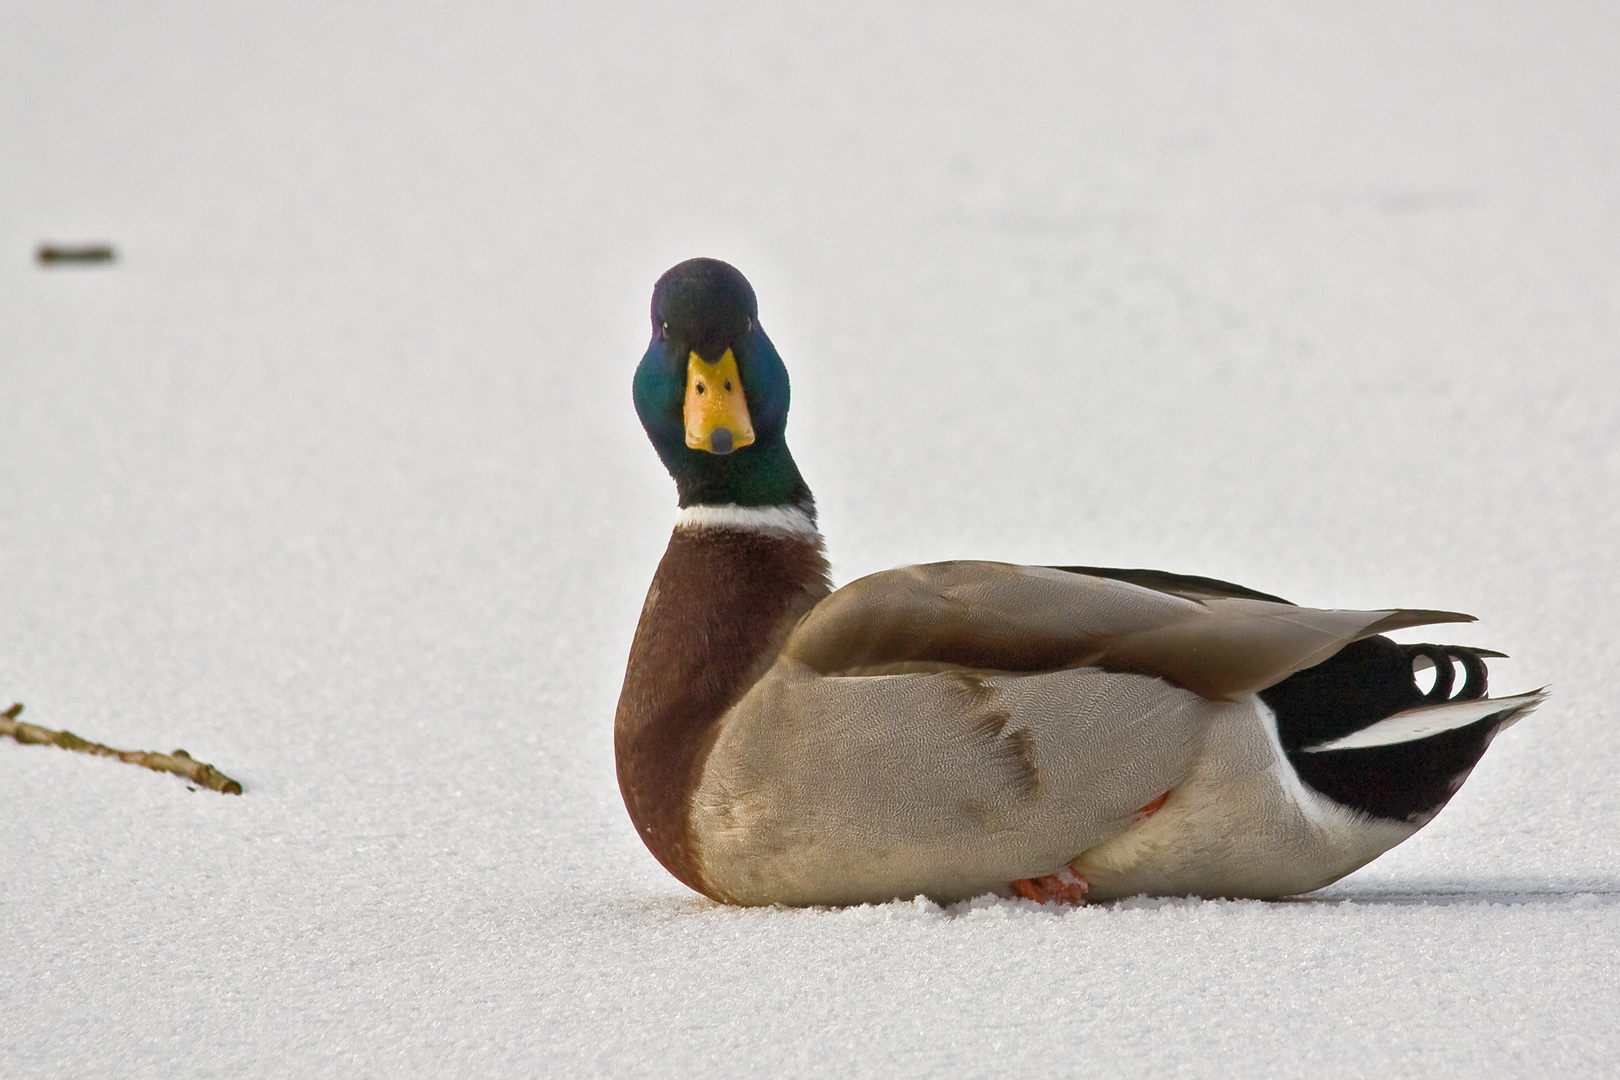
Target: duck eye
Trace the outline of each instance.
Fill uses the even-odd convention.
[[[698,394],[704,394],[706,391],[706,386],[702,382],[698,382],[695,387]]]
[[[660,340],[668,340],[669,336],[669,324],[664,321],[661,325],[658,336]]]
[[[725,380],[723,385],[725,390],[729,392],[732,388],[731,380]]]

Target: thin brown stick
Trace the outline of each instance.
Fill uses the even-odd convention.
[[[21,744],[53,745],[66,750],[111,757],[156,771],[176,774],[202,787],[228,794],[242,794],[240,783],[224,775],[209,764],[193,760],[184,749],[176,749],[170,754],[141,751],[122,751],[86,740],[66,730],[58,731],[19,721],[24,705],[17,703],[0,713],[0,735],[9,736]]]
[[[59,263],[109,263],[115,261],[116,253],[110,244],[47,244],[39,245],[36,251],[37,260],[43,267]]]

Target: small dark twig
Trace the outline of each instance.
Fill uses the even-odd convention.
[[[141,751],[122,751],[86,740],[66,730],[58,731],[19,721],[23,706],[19,702],[0,713],[0,735],[8,736],[23,744],[52,745],[68,750],[100,756],[114,757],[126,763],[181,776],[202,787],[228,794],[242,794],[240,783],[224,775],[209,764],[193,760],[185,750],[177,749],[169,754]]]
[[[41,244],[36,251],[37,260],[42,265],[50,265],[58,263],[107,263],[115,260],[115,250],[110,244],[85,244],[75,245]]]

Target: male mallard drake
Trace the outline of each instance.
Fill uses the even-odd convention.
[[[697,258],[672,267],[654,287],[651,343],[634,376],[634,400],[644,428],[678,487],[680,512],[635,633],[615,725],[619,782],[633,823],[649,850],[682,882],[716,900],[742,904],[851,904],[927,895],[943,902],[991,892],[1072,903],[1144,893],[1269,898],[1314,890],[1350,872],[1412,835],[1447,803],[1495,735],[1540,703],[1543,692],[1489,700],[1482,649],[1392,643],[1381,632],[1472,617],[1432,610],[1320,611],[1212,579],[1141,570],[951,562],[892,569],[831,591],[812,497],[783,439],[789,404],[788,372],[759,322],[754,290],[734,267]],[[1413,669],[1436,666],[1435,687],[1422,693]],[[1466,674],[1455,694],[1454,664]]]

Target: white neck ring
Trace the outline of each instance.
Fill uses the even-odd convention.
[[[810,515],[803,509],[793,506],[741,506],[734,504],[698,505],[680,508],[674,527],[679,530],[723,529],[796,535],[820,540],[820,533]]]

